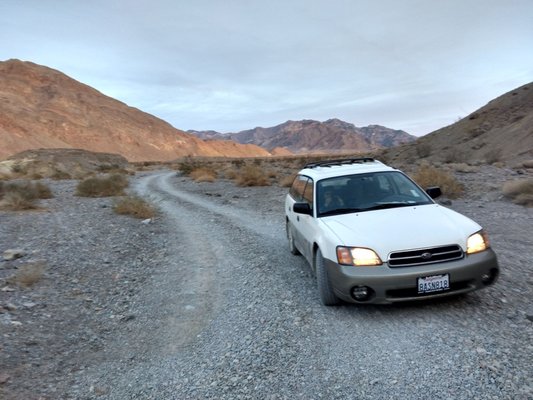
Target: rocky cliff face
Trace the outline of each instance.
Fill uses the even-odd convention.
[[[432,161],[449,162],[484,162],[509,161],[513,163],[533,158],[533,83],[529,83],[502,95],[492,100],[487,104],[454,124],[444,127],[420,138],[414,143],[402,148],[392,149],[387,156],[402,161],[418,158],[427,158]]]
[[[201,138],[208,139],[229,139],[242,143],[255,144],[269,150],[278,147],[284,147],[296,153],[325,152],[365,152],[383,148],[387,148],[414,141],[415,137],[401,130],[395,130],[377,125],[372,125],[360,128],[352,124],[336,119],[331,119],[323,122],[313,120],[291,121],[269,128],[256,128],[235,133],[223,134],[212,131],[199,132],[195,131],[188,131]]]
[[[28,149],[47,148],[78,148],[92,151],[121,154],[131,161],[160,161],[171,160],[181,156],[221,156],[238,157],[269,156],[268,152],[260,147],[249,145],[245,146],[227,141],[217,141],[205,142],[194,136],[179,130],[162,120],[100,93],[96,90],[75,80],[56,70],[28,62],[10,60],[0,63],[0,159]]]

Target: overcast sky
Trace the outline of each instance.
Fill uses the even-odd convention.
[[[258,126],[272,126],[290,120],[339,118],[359,126],[378,124],[420,135],[452,123],[509,90],[533,81],[533,0],[260,0],[0,0],[0,61],[16,58],[52,67],[119,100],[164,119],[179,129],[212,130],[233,132]]]

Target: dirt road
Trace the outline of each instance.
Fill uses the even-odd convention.
[[[239,201],[239,189],[224,188],[225,182],[199,187],[169,173],[158,173],[140,181],[136,190],[158,203],[176,233],[170,257],[175,273],[160,277],[164,299],[158,312],[167,316],[159,330],[150,334],[155,344],[151,357],[118,376],[102,373],[100,379],[108,380],[109,398],[349,398],[384,398],[526,399],[532,396],[532,324],[525,316],[524,296],[531,293],[531,281],[527,282],[525,266],[510,265],[514,250],[499,252],[504,276],[496,287],[466,296],[437,302],[377,307],[348,305],[335,308],[322,307],[317,300],[314,277],[302,258],[293,256],[287,251],[283,221],[281,190],[261,196],[261,189],[245,201]],[[506,219],[503,211],[497,213],[486,203],[482,213],[475,209],[479,223],[502,227],[493,236],[495,249],[510,243],[504,224],[494,218]],[[265,210],[270,202],[277,206]],[[524,210],[518,206],[512,213]]]
[[[36,252],[31,257],[45,259],[47,268],[43,280],[31,289],[0,292],[0,362],[0,376],[9,379],[0,386],[0,395],[10,399],[420,399],[529,399],[533,397],[533,325],[532,320],[533,279],[531,275],[533,210],[518,206],[498,197],[498,192],[471,191],[475,194],[453,203],[452,208],[469,216],[488,229],[503,272],[496,286],[465,296],[430,302],[387,306],[356,306],[323,307],[318,300],[315,279],[304,259],[290,254],[285,237],[283,203],[287,189],[276,187],[237,188],[227,180],[199,184],[166,170],[131,178],[134,190],[159,206],[160,215],[149,225],[111,212],[112,199],[81,199],[73,196],[75,182],[52,182],[55,197],[43,204],[49,211],[35,214],[2,214],[0,246],[21,245]],[[9,276],[19,265],[14,262],[0,264],[4,275]],[[474,186],[497,178],[468,175]],[[7,368],[2,376],[2,361]]]

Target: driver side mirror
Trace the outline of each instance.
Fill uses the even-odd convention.
[[[428,195],[433,199],[440,197],[442,194],[440,187],[430,187],[425,190]]]
[[[302,203],[294,203],[293,207],[293,211],[298,214],[312,215],[312,210],[309,204],[307,203]]]

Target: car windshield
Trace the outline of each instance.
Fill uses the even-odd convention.
[[[319,217],[349,213],[418,205],[432,204],[430,197],[401,172],[389,171],[337,177],[325,179],[317,182],[317,209]]]

